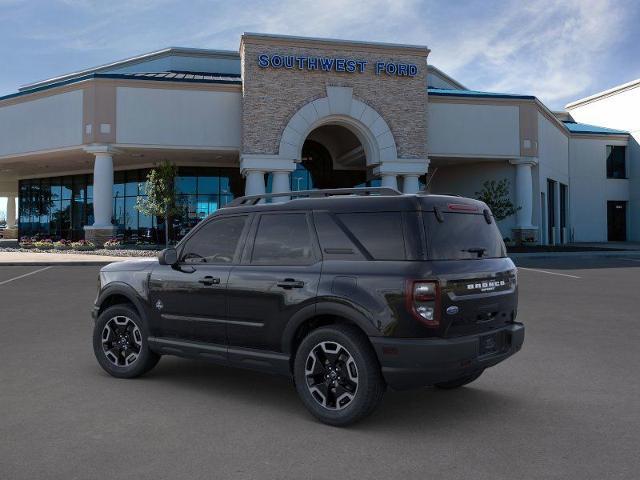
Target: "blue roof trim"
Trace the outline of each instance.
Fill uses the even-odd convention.
[[[514,94],[504,93],[488,92],[469,90],[446,89],[432,88],[427,89],[429,95],[442,96],[474,97],[477,98],[494,98],[517,99],[535,100],[536,96],[528,95]]]
[[[568,128],[571,133],[579,134],[620,135],[627,135],[630,133],[622,130],[618,130],[586,124],[568,121],[563,121],[564,125]]]
[[[144,80],[149,81],[190,83],[211,84],[234,84],[241,85],[243,82],[232,74],[226,75],[219,78],[202,79],[188,78],[178,78],[174,77],[168,78],[154,76],[157,74],[125,74],[103,73],[94,73],[58,82],[11,94],[0,97],[0,101],[25,96],[34,93],[93,79],[105,78],[110,79]]]

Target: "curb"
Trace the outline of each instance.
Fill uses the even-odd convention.
[[[636,257],[640,259],[640,251],[636,250],[628,250],[624,251],[593,251],[571,252],[544,252],[516,253],[508,254],[508,257],[515,259],[534,258],[543,259],[547,258],[550,259],[556,258],[594,257]]]
[[[104,266],[115,262],[105,261],[69,261],[63,262],[29,261],[18,261],[14,262],[0,262],[0,268],[3,266]]]

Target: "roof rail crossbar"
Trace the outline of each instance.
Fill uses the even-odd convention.
[[[281,197],[301,197],[318,198],[343,195],[359,195],[363,196],[374,195],[385,195],[390,196],[403,195],[398,190],[388,187],[365,187],[361,188],[346,188],[315,190],[309,190],[264,194],[238,197],[223,207],[225,208],[229,207],[248,206],[255,205],[261,201]]]

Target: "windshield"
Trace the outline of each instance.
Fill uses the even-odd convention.
[[[434,212],[423,212],[424,222],[429,249],[429,259],[434,260],[456,260],[506,257],[506,250],[500,232],[493,218],[489,225],[483,214],[459,213],[441,213],[443,222],[438,220]]]

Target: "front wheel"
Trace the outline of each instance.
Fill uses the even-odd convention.
[[[93,345],[94,353],[101,367],[112,376],[120,378],[133,378],[141,375],[152,369],[159,362],[160,356],[149,349],[147,340],[148,334],[146,326],[134,308],[126,304],[109,307],[99,315],[94,327],[93,338]]]
[[[436,387],[442,389],[455,389],[461,387],[470,383],[474,381],[482,375],[483,370],[470,375],[464,376],[454,380],[435,384]]]
[[[296,388],[300,397],[308,410],[323,423],[336,426],[347,426],[367,416],[374,411],[382,399],[385,389],[385,385],[376,356],[365,335],[354,327],[342,325],[335,325],[318,329],[313,331],[303,339],[297,351],[294,366],[294,373]]]

